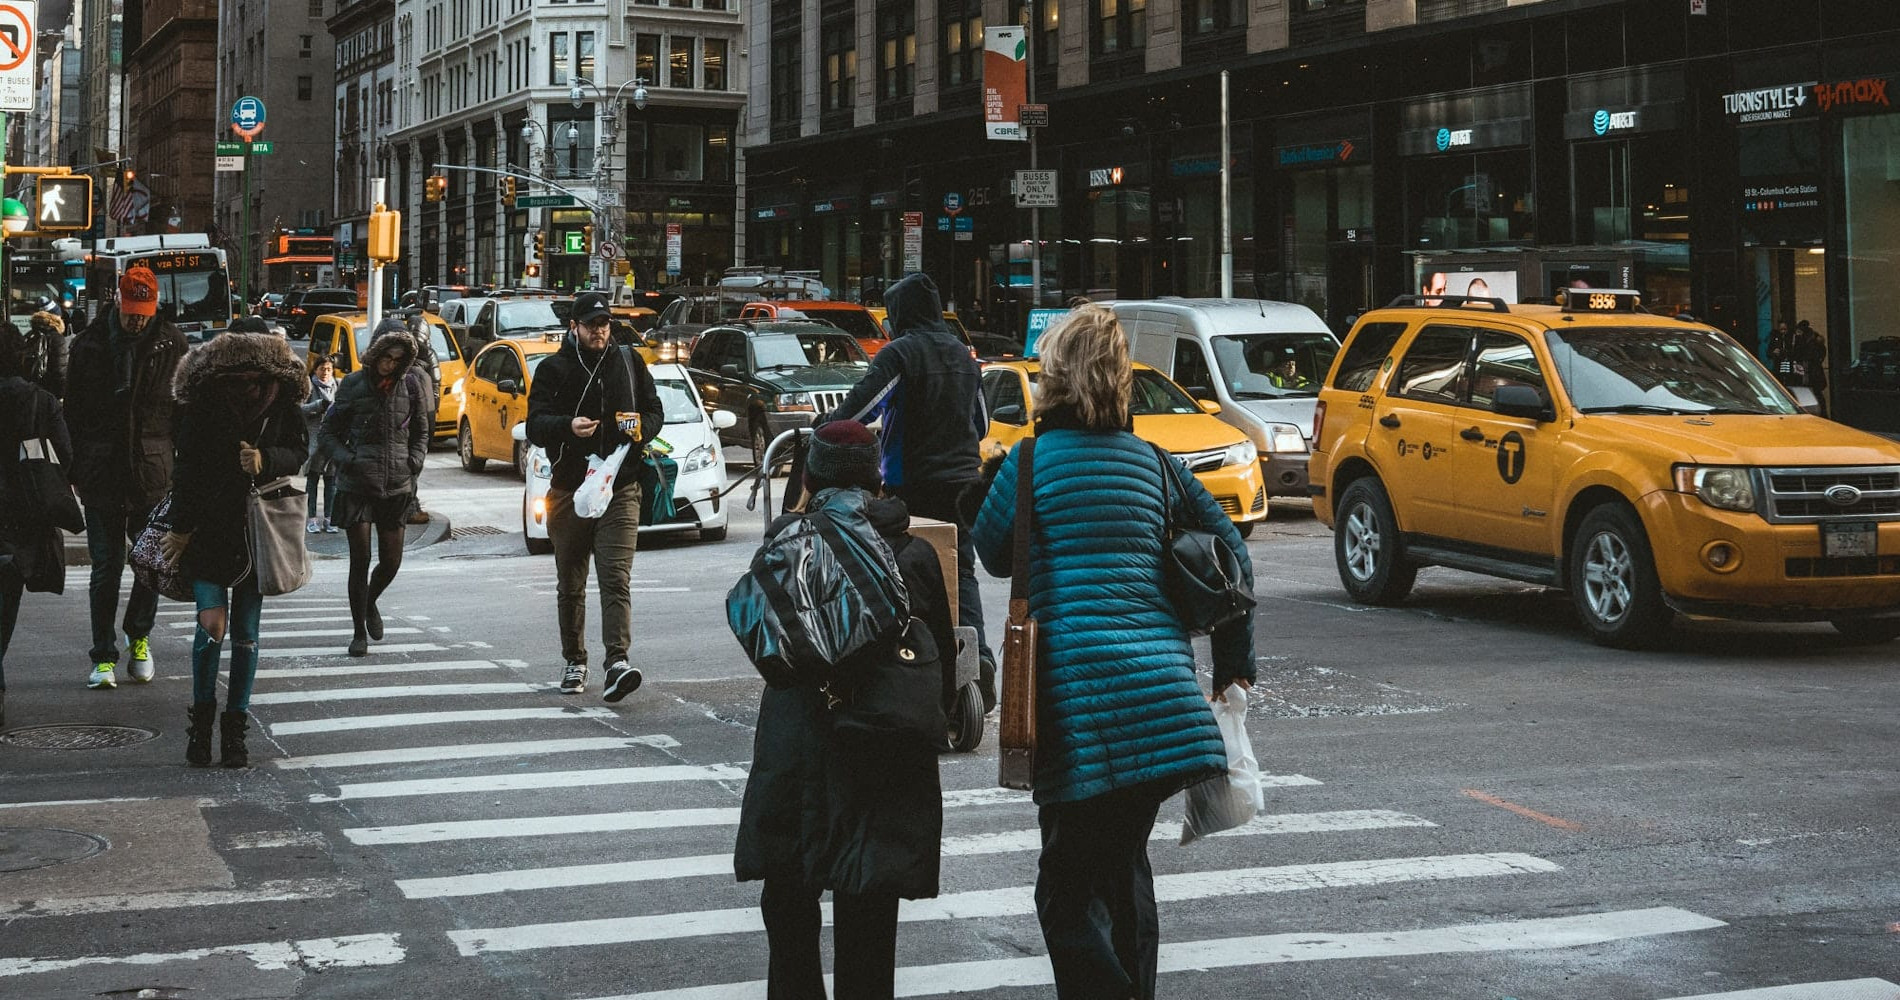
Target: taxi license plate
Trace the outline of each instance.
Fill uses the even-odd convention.
[[[1877,556],[1877,526],[1873,523],[1821,524],[1824,558],[1862,558]]]

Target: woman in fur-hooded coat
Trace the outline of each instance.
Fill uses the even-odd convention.
[[[191,580],[198,614],[193,647],[193,702],[188,713],[187,763],[200,767],[210,765],[211,720],[217,711],[217,672],[227,632],[232,638],[227,704],[220,720],[222,765],[239,768],[248,765],[245,737],[248,703],[257,665],[261,603],[247,542],[247,500],[254,487],[297,473],[307,451],[307,433],[300,409],[308,387],[301,365],[284,340],[265,334],[223,334],[191,352],[180,362],[173,387],[180,418],[176,430],[170,530],[163,544],[167,557],[180,560],[182,575]]]

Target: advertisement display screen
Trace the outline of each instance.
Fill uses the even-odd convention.
[[[1519,302],[1518,278],[1516,270],[1502,271],[1456,269],[1426,264],[1420,266],[1419,281],[1419,294],[1428,296],[1435,295],[1468,296],[1501,299],[1508,303]]]

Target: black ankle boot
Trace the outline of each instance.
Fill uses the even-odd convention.
[[[219,714],[221,753],[221,765],[228,768],[244,768],[249,766],[248,753],[245,742],[248,717],[244,711],[228,712]]]
[[[211,765],[211,752],[210,747],[216,706],[214,702],[191,704],[188,709],[188,722],[186,759],[191,767],[206,767]]]

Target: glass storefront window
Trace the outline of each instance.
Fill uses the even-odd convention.
[[[1434,251],[1476,246],[1526,243],[1534,239],[1535,208],[1532,181],[1532,157],[1527,151],[1509,150],[1473,154],[1416,158],[1407,163],[1406,217],[1409,242],[1418,249]]]
[[[696,182],[704,180],[705,129],[701,126],[669,124],[655,124],[652,129],[654,144],[654,177],[659,180],[688,181]]]
[[[1843,224],[1845,233],[1845,251],[1835,257],[1846,270],[1846,318],[1852,338],[1850,356],[1838,360],[1833,367],[1839,375],[1836,400],[1843,418],[1858,426],[1884,430],[1900,430],[1900,284],[1894,281],[1893,261],[1900,260],[1900,164],[1900,115],[1849,118],[1842,125],[1844,180]]]
[[[1689,238],[1689,150],[1678,135],[1655,135],[1630,140],[1578,143],[1572,146],[1575,242],[1605,245],[1636,240],[1651,242],[1687,242]]]

